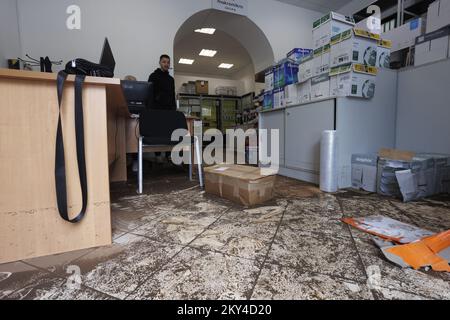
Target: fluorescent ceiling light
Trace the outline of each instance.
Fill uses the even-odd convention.
[[[179,61],[180,64],[192,65],[194,62],[194,60],[190,59],[181,58]]]
[[[200,33],[212,35],[215,33],[216,29],[212,28],[202,28],[200,29],[196,29],[195,31],[196,33]]]
[[[210,57],[214,57],[217,53],[217,51],[213,50],[203,49],[200,53],[199,55],[202,56]]]
[[[226,69],[231,69],[234,65],[235,64],[231,64],[223,63],[219,65],[219,68]]]

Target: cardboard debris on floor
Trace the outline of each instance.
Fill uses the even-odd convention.
[[[217,165],[205,169],[205,189],[207,193],[210,193],[246,206],[261,204],[273,198],[276,176],[268,171],[256,167],[236,165]]]
[[[432,232],[386,217],[382,216],[369,216],[371,217],[357,218],[344,218],[342,221],[358,229],[368,233],[399,244],[406,244],[420,240],[425,237],[433,235]]]
[[[364,232],[374,235],[373,240],[387,259],[403,268],[412,268],[416,270],[423,268],[430,268],[435,271],[440,272],[450,272],[450,230],[439,234],[433,234],[432,232],[382,216],[374,216],[363,218],[344,218],[342,221]]]

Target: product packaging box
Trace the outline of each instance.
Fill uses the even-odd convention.
[[[343,97],[348,96],[369,99],[373,98],[375,94],[377,69],[373,67],[356,64],[341,66],[332,68],[330,72],[330,96],[335,97]]]
[[[318,76],[324,74],[328,74],[330,70],[330,58],[331,48],[330,44],[328,44],[324,46],[315,50],[314,49],[314,54],[312,62],[313,72],[313,76]]]
[[[305,57],[302,61],[299,66],[298,79],[299,83],[302,83],[312,78],[313,74],[313,61],[314,55],[312,52],[311,54]]]
[[[434,166],[435,164],[434,173],[434,177],[435,185],[434,192],[435,194],[450,193],[450,155],[440,154],[420,153],[415,157],[426,158],[430,158],[434,159]]]
[[[378,154],[356,154],[352,156],[352,187],[355,189],[361,189],[370,192],[377,192],[377,180],[378,158]]]
[[[428,34],[421,36],[416,39],[415,53],[414,62],[415,66],[425,65],[424,64],[446,59],[449,57],[450,42],[450,26],[448,26]]]
[[[412,152],[408,152],[391,149],[382,149],[379,154],[377,178],[377,192],[382,195],[402,198],[404,202],[418,200],[434,194],[436,186],[435,175],[435,160],[431,157],[419,156]]]
[[[376,66],[377,60],[378,41],[380,40],[380,36],[360,29],[351,29],[333,37],[331,41],[331,67],[335,67],[343,64],[354,63],[372,66]]]
[[[309,79],[304,82],[300,83],[298,86],[298,91],[299,103],[306,103],[311,101],[311,79]]]
[[[385,40],[381,39],[378,41],[377,58],[377,62],[376,67],[378,68],[382,68],[389,69],[391,60],[390,57],[391,56],[392,42],[389,40]]]
[[[323,47],[321,47],[319,48],[314,50],[314,53],[312,61],[312,76],[315,77],[320,75],[321,74],[322,62]]]
[[[274,194],[274,186],[276,179],[275,175],[265,176],[260,168],[248,166],[232,165],[217,165],[205,169],[205,189],[207,193],[213,194],[245,206],[249,206],[262,204],[272,199]]]
[[[331,60],[331,46],[332,45],[328,44],[323,47],[321,59],[321,64],[319,72],[319,74],[329,73],[330,72]]]
[[[296,48],[295,48],[287,54],[287,58],[292,61],[297,63],[300,64],[304,58],[312,53],[313,51],[312,49]]]
[[[299,85],[297,84],[292,84],[285,87],[284,98],[284,106],[288,106],[295,105],[299,103],[298,88]]]
[[[274,106],[273,101],[273,91],[266,91],[264,94],[264,107],[263,105],[264,110],[268,110],[273,109]]]
[[[271,69],[266,72],[265,75],[265,91],[270,91],[274,90],[274,71],[272,67]]]
[[[208,81],[201,80],[197,80],[196,83],[196,94],[201,94],[208,95],[209,93],[209,88]]]
[[[332,37],[338,34],[354,27],[355,23],[354,19],[334,12],[330,12],[330,13],[324,16],[313,23],[313,49],[317,49],[326,45],[330,42]]]
[[[284,107],[284,102],[285,98],[284,96],[285,92],[284,88],[278,88],[273,91],[273,108],[276,109]]]
[[[373,33],[380,35],[381,35],[382,31],[382,27],[381,20],[374,15],[372,16],[360,21],[361,22],[356,23],[355,28],[364,30]]]
[[[283,88],[288,85],[298,83],[298,76],[299,66],[298,64],[287,59],[285,59],[278,65],[276,67],[274,74],[274,89]]]
[[[319,76],[318,76],[311,79],[311,101],[316,100],[328,98],[330,97],[330,78],[328,74],[324,74]]]
[[[428,9],[426,27],[426,33],[430,33],[440,29],[450,24],[450,0],[437,0],[430,4]]]
[[[422,18],[417,18],[395,29],[389,31],[383,34],[383,39],[392,41],[392,52],[395,52],[404,49],[412,47],[415,45],[416,38],[424,34],[425,32],[425,26],[424,22]]]

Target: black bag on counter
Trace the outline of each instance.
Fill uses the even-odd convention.
[[[98,64],[88,61],[84,59],[77,59],[70,61],[66,64],[65,71],[68,74],[82,75],[86,76],[101,77],[105,77],[110,78],[114,77],[114,70],[110,67],[104,65]]]

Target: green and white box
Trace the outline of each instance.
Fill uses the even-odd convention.
[[[302,83],[312,78],[313,76],[313,64],[314,54],[312,53],[303,59],[299,66],[299,70],[298,77],[299,83]]]
[[[299,84],[298,87],[298,91],[299,103],[306,103],[311,101],[311,79],[309,79],[304,82]]]
[[[273,107],[274,109],[283,108],[284,106],[284,102],[285,98],[284,95],[285,91],[284,88],[278,88],[273,91]]]
[[[379,68],[384,68],[389,69],[390,67],[390,63],[391,59],[390,58],[392,47],[392,41],[388,40],[384,40],[382,39],[378,41],[377,59],[377,63],[376,67]]]
[[[322,51],[321,66],[319,71],[320,73],[319,74],[329,73],[330,72],[331,54],[331,47],[330,43],[329,43],[324,46]]]
[[[286,86],[284,89],[284,106],[288,106],[295,105],[299,103],[298,88],[298,84],[293,84]]]
[[[338,34],[354,27],[355,23],[354,19],[334,12],[330,12],[330,13],[317,20],[313,24],[313,49],[317,49],[326,45],[330,42],[332,37]]]
[[[380,36],[360,29],[350,29],[333,37],[331,41],[331,67],[335,67],[343,64],[354,63],[372,66],[376,67],[377,61],[378,41],[380,40]]]
[[[311,79],[311,101],[328,98],[330,97],[330,78],[328,74],[322,74],[322,75],[315,77]]]
[[[314,51],[314,55],[312,64],[313,66],[313,76],[318,76],[324,74],[328,74],[330,70],[330,51],[331,49],[330,44],[328,44],[324,46],[315,50]]]
[[[348,65],[335,67],[330,70],[330,95],[333,97],[343,97],[347,96],[364,98],[369,99],[375,96],[377,68],[373,67],[356,64],[350,64]]]
[[[321,74],[320,69],[321,71],[322,65],[322,61],[323,47],[321,47],[319,48],[314,50],[314,54],[312,62],[312,76],[315,77]]]

